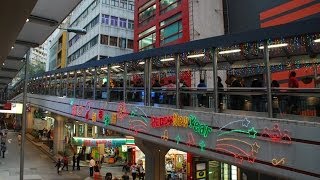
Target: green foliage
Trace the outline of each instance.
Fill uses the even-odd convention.
[[[35,75],[39,73],[44,73],[45,71],[45,63],[40,61],[37,61],[33,63],[30,63],[28,67],[29,76],[31,76]]]

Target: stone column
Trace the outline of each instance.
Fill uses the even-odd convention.
[[[170,148],[157,144],[143,140],[139,139],[135,139],[135,144],[142,150],[145,155],[145,170],[146,174],[145,179],[156,180],[162,180],[166,178],[165,161],[165,156],[170,149]]]
[[[54,131],[53,142],[53,146],[54,154],[56,154],[60,151],[64,152],[64,124],[66,119],[67,118],[57,114],[53,114],[54,122]]]

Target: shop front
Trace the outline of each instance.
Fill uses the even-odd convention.
[[[83,155],[82,156],[83,161],[84,160],[89,160],[91,156],[92,157],[96,160],[97,160],[103,163],[113,164],[117,163],[121,163],[133,156],[134,151],[128,151],[128,146],[130,146],[134,145],[134,139],[122,138],[104,138],[98,139],[78,137],[73,137],[72,140],[72,144],[75,148],[77,152],[75,153]]]

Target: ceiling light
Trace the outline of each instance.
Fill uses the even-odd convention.
[[[82,72],[81,71],[77,71],[78,74]]]
[[[101,70],[107,70],[109,68],[107,67],[102,67]]]
[[[118,65],[114,65],[116,66],[112,66],[111,68],[119,68],[121,66]]]
[[[29,22],[29,18],[28,19],[27,17],[26,22]]]
[[[6,63],[1,64],[4,66],[5,64]]]
[[[10,48],[13,49],[15,47],[13,46]]]
[[[193,58],[204,57],[206,55],[204,54],[196,54],[194,55],[188,55],[187,58]]]
[[[159,60],[162,62],[173,61],[175,59],[173,58],[167,58]]]
[[[141,65],[145,64],[145,62],[143,61],[141,62],[137,63]]]
[[[96,70],[94,69],[90,70],[93,72]]]
[[[288,46],[288,43],[282,43],[280,44],[276,44],[268,45],[269,50],[271,48],[285,47]],[[264,46],[260,46],[259,49],[264,49]]]
[[[320,43],[320,38],[313,41],[316,43]]]
[[[236,53],[241,51],[241,49],[234,49],[232,50],[220,51],[219,54],[225,54]]]

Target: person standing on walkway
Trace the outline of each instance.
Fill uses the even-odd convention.
[[[5,158],[6,146],[6,145],[3,141],[1,144],[2,157]]]
[[[89,163],[89,165],[90,177],[94,176],[93,175],[93,168],[95,165],[95,161],[92,156],[91,159]]]
[[[77,164],[77,170],[80,170],[80,158],[81,160],[80,152],[77,156],[77,160],[76,158]]]
[[[61,161],[59,157],[58,160],[55,166],[56,168],[57,166],[57,174],[60,174],[61,168],[60,170],[61,165]]]
[[[133,163],[132,167],[131,165],[131,172],[133,180],[135,180],[137,175],[137,168],[136,163]]]
[[[17,137],[18,141],[18,145],[20,146],[21,144],[21,139],[22,137],[20,132]]]
[[[75,170],[76,160],[75,153],[73,156],[73,172]]]

